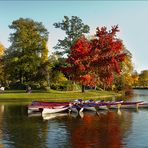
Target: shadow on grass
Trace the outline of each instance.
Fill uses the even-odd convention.
[[[0,93],[0,94],[3,93],[1,94],[8,93],[29,93],[25,91],[27,90],[5,90],[5,91]],[[51,93],[49,91],[43,90],[32,90],[31,94],[32,93]]]

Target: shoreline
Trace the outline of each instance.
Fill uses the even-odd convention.
[[[87,91],[83,93],[81,92],[76,92],[70,91],[72,92],[62,91],[57,91],[53,90],[47,91],[41,91],[43,90],[35,91],[33,89],[32,93],[26,93],[22,90],[8,90],[10,91],[5,91],[2,93],[0,93],[0,102],[21,102],[32,102],[33,100],[44,101],[73,101],[73,100],[81,98],[81,99],[86,100],[92,99],[96,100],[105,99],[110,99],[110,100],[114,97],[122,97],[122,94],[113,92],[111,91]]]

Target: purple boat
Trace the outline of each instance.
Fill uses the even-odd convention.
[[[121,107],[119,108],[132,109],[138,109],[138,108],[140,105],[141,104],[145,101],[137,101],[133,102],[133,101],[128,102],[129,101],[121,103]]]

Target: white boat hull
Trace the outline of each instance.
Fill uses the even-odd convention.
[[[139,108],[148,108],[148,103],[141,103],[140,105],[139,103]]]
[[[134,104],[136,105],[121,105],[121,107],[119,108],[124,109],[137,109],[138,107],[138,105]]]
[[[44,108],[42,112],[42,114],[56,113],[65,111],[70,107],[62,107],[58,106],[60,107],[48,108]]]
[[[99,108],[97,109],[104,110],[108,110],[108,107],[106,106],[99,106]]]
[[[95,107],[84,107],[84,110],[91,111],[95,111],[96,112],[97,111]]]

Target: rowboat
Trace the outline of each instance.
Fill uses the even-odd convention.
[[[134,101],[136,102],[130,101],[125,101],[125,102],[121,100],[122,101],[103,101],[105,100],[100,101],[96,101],[90,100],[84,101],[81,99],[79,99],[72,102],[47,102],[37,101],[33,101],[32,104],[27,106],[28,108],[28,113],[33,112],[42,112],[42,114],[50,113],[54,113],[61,112],[68,110],[72,112],[79,113],[83,111],[83,110],[87,110],[95,112],[97,112],[98,108],[100,110],[116,109],[125,108],[127,109],[138,108],[144,108],[148,107],[148,103],[144,103],[143,101]]]
[[[121,107],[119,108],[126,109],[138,109],[139,105],[143,103],[143,101],[134,101],[136,102],[130,101],[132,102],[127,101],[122,103],[121,102]]]
[[[68,106],[54,106],[56,107],[52,107],[46,108],[48,107],[44,108],[43,107],[42,116],[44,114],[57,113],[65,111],[70,107]]]
[[[78,113],[83,111],[84,110],[83,106],[84,102],[82,99],[79,99],[75,100],[73,102],[69,103],[69,111],[71,112]]]
[[[96,112],[98,109],[105,110],[107,110],[113,106],[114,107],[120,108],[120,104],[124,101],[112,101],[114,102],[110,101],[106,102],[107,101],[92,101],[92,100],[90,101],[88,100],[84,102],[76,102],[72,104],[70,104],[70,111],[75,112],[82,112],[83,110],[92,111]]]
[[[88,106],[84,106],[84,110],[91,111],[97,112],[95,111],[97,111],[95,107]]]
[[[91,100],[86,100],[84,104],[84,110],[96,112],[97,111],[95,107],[94,103],[96,103],[94,100],[90,99]]]
[[[37,101],[33,101],[32,104],[31,104],[27,106],[28,108],[28,113],[33,112],[42,112],[44,108],[57,108],[55,107],[60,108],[61,108],[65,106],[69,106],[69,102],[47,102]]]
[[[97,102],[96,106],[98,109],[105,110],[112,109],[110,108],[115,108],[119,109],[120,107],[123,102],[122,100],[120,101],[106,101],[108,102],[104,101]]]
[[[54,106],[67,105],[70,103],[68,102],[51,102],[37,101],[33,101],[31,105],[40,106]]]
[[[138,104],[140,105],[137,107],[142,108],[148,108],[148,102],[143,102]]]
[[[84,109],[83,105],[80,106],[79,104],[75,104],[71,105],[70,103],[69,110],[71,112],[76,112],[74,113],[82,112]]]

